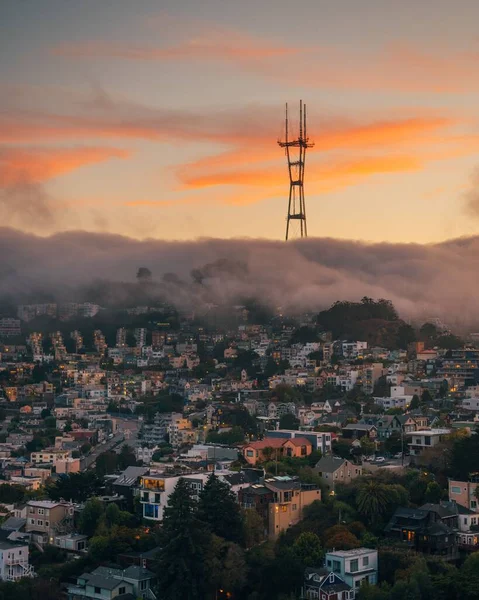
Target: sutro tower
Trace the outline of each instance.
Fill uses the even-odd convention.
[[[299,220],[300,229],[299,232],[300,237],[307,237],[307,229],[305,205],[304,190],[304,178],[306,149],[314,146],[307,136],[306,106],[300,99],[299,132],[299,136],[292,140],[289,139],[288,104],[286,104],[285,121],[285,141],[278,140],[279,147],[285,148],[288,166],[290,185],[286,231],[285,239],[288,240],[290,232],[290,220]],[[291,152],[291,148],[297,148],[298,152]]]

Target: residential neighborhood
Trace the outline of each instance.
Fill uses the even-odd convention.
[[[429,586],[438,585],[431,557],[460,582],[464,570],[479,568],[479,347],[427,322],[416,328],[400,323],[390,302],[362,299],[361,309],[389,311],[399,333],[395,339],[373,331],[367,340],[354,340],[345,328],[330,321],[337,305],[317,315],[302,315],[294,320],[274,315],[255,323],[246,307],[235,307],[231,324],[225,327],[175,311],[171,306],[133,307],[113,313],[102,306],[21,305],[16,316],[0,319],[0,563],[0,587],[15,581],[29,598],[48,574],[45,598],[141,598],[145,600],[186,597],[199,572],[202,589],[195,598],[274,598],[388,599],[427,584],[416,577],[420,564]],[[257,560],[265,561],[274,576],[265,581]],[[186,543],[196,547],[200,562],[185,553]],[[180,561],[187,561],[188,575],[179,573]],[[345,324],[352,305],[342,307]],[[463,597],[460,585],[450,598]]]

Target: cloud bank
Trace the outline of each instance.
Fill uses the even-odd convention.
[[[209,303],[221,305],[236,304],[247,298],[254,298],[273,307],[281,306],[284,312],[315,311],[327,307],[337,300],[358,300],[364,295],[392,300],[403,318],[420,321],[435,316],[443,318],[448,324],[461,329],[479,324],[479,237],[463,238],[432,245],[379,243],[375,244],[325,238],[310,238],[287,243],[254,239],[205,239],[187,242],[152,240],[140,241],[116,235],[75,232],[62,233],[43,238],[6,228],[0,230],[0,254],[2,261],[0,272],[0,295],[21,302],[37,294],[48,292],[58,300],[70,299],[77,289],[92,289],[100,281],[119,282],[134,285],[137,268],[144,265],[152,271],[158,293],[171,302],[183,308],[199,308]]]

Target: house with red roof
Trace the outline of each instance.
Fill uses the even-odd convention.
[[[289,439],[281,438],[267,437],[262,440],[255,441],[250,443],[243,448],[243,455],[246,461],[251,465],[272,460],[280,459],[283,457],[297,457],[299,458],[307,456],[313,451],[312,443],[307,439],[303,437],[287,438]]]

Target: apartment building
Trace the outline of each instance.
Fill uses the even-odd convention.
[[[50,464],[54,466],[61,461],[66,461],[70,456],[70,452],[66,450],[60,450],[55,448],[51,448],[36,452],[32,452],[30,458],[32,463],[36,465],[39,464]]]

